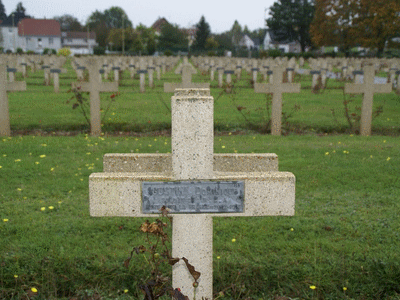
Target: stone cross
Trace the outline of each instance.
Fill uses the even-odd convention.
[[[371,133],[372,111],[373,107],[373,97],[375,93],[390,93],[392,90],[392,84],[374,84],[375,72],[374,66],[366,66],[364,69],[364,77],[363,84],[345,84],[345,88],[344,92],[352,94],[363,94],[363,98],[361,114],[360,133],[363,136],[369,136]]]
[[[106,173],[94,173],[89,176],[90,215],[95,217],[108,216],[143,217],[157,217],[157,214],[145,212],[149,207],[158,208],[163,203],[170,208],[173,219],[172,238],[172,256],[179,258],[186,257],[201,275],[198,281],[198,287],[193,287],[193,279],[182,260],[173,266],[173,287],[178,288],[192,300],[196,289],[196,299],[213,299],[213,217],[266,216],[293,215],[295,200],[295,176],[288,172],[278,172],[276,154],[213,154],[214,135],[213,130],[213,100],[208,89],[177,89],[171,101],[172,113],[172,154],[111,154],[105,156],[104,162]],[[148,203],[150,191],[145,186],[159,184],[168,189],[182,186],[182,197],[165,200],[159,199],[162,203],[157,206],[155,198],[153,204]],[[220,186],[212,196],[207,196],[207,186]],[[235,194],[243,202],[232,205],[231,198]],[[225,185],[231,187],[223,189]],[[194,191],[190,192],[191,185]]]
[[[180,83],[164,83],[164,92],[168,92],[169,93],[173,92],[177,89],[188,88],[209,88],[209,83],[193,83],[191,80],[193,71],[192,66],[188,65],[184,65],[182,68],[182,82]]]
[[[73,86],[79,88],[83,92],[90,92],[90,112],[91,134],[98,137],[101,133],[101,127],[100,104],[100,92],[118,92],[118,84],[115,82],[101,82],[99,76],[99,72],[101,65],[99,61],[94,58],[87,59],[87,68],[89,72],[89,82],[81,82],[73,83]]]
[[[10,136],[11,134],[9,114],[9,110],[7,92],[12,91],[22,91],[26,90],[26,82],[21,82],[17,81],[13,82],[7,82],[7,67],[4,63],[0,63],[0,136]]]
[[[281,129],[282,107],[282,93],[300,93],[301,85],[292,83],[282,83],[283,77],[284,68],[280,66],[278,67],[274,67],[272,72],[273,74],[273,83],[267,83],[269,84],[261,83],[255,83],[254,88],[256,93],[272,93],[273,95],[272,101],[271,126],[271,135],[281,135]]]

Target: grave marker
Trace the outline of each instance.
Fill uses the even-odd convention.
[[[16,91],[26,91],[26,82],[14,81],[16,82],[7,82],[7,67],[4,63],[0,63],[0,136],[10,136],[11,134],[9,114],[9,108],[8,101],[7,92]]]
[[[301,84],[285,83],[282,82],[284,69],[282,66],[274,67],[272,72],[273,76],[273,83],[267,83],[269,84],[261,83],[255,83],[254,88],[256,93],[272,93],[273,95],[272,103],[271,122],[271,135],[281,135],[281,129],[282,107],[282,93],[300,93]]]
[[[91,135],[97,136],[101,134],[101,127],[100,104],[100,92],[118,92],[118,84],[115,82],[101,82],[99,79],[99,73],[101,65],[95,58],[91,58],[87,60],[87,68],[89,72],[89,82],[78,82],[73,84],[73,86],[80,88],[81,91],[90,93],[90,111]]]
[[[372,109],[373,107],[373,97],[375,93],[390,93],[392,90],[392,84],[374,84],[375,72],[374,66],[366,66],[364,69],[364,84],[345,84],[345,93],[356,94],[363,94],[363,98],[361,114],[360,131],[361,136],[369,136],[371,133]]]
[[[291,173],[259,169],[262,155],[239,155],[235,158],[222,154],[218,156],[223,162],[220,170],[215,170],[215,156],[213,152],[213,100],[208,89],[177,89],[171,102],[172,112],[172,155],[148,154],[134,156],[145,158],[145,161],[133,159],[134,173],[95,173],[90,175],[89,182],[90,214],[95,217],[106,216],[157,217],[158,215],[145,213],[145,209],[153,207],[150,201],[172,207],[171,215],[173,219],[172,238],[172,256],[179,258],[186,257],[201,275],[198,281],[198,287],[193,288],[193,279],[182,260],[173,266],[173,287],[179,289],[192,300],[196,289],[196,299],[208,298],[213,300],[213,259],[212,247],[213,241],[213,217],[294,215],[295,187],[295,176]],[[162,199],[149,199],[149,195],[159,184],[169,191],[181,186],[194,188],[194,194],[190,193],[191,188],[182,188],[184,199],[177,199],[172,195],[167,203]],[[223,194],[233,205],[221,205],[221,209],[205,195],[203,201],[199,194],[203,195],[204,188],[214,188],[219,185],[223,188],[217,189],[218,195]],[[190,207],[192,200],[220,211],[220,213],[199,213],[198,206]],[[168,159],[160,162],[162,168],[155,167],[152,162],[160,156]],[[190,213],[178,213],[173,208],[184,206]],[[255,169],[249,170],[249,165],[254,165]],[[242,159],[253,164],[241,163]],[[277,155],[265,155],[266,158]],[[217,196],[216,203],[221,199]],[[228,212],[231,208],[235,212]],[[222,187],[229,186],[228,190]]]
[[[191,81],[192,77],[193,70],[191,66],[185,64],[182,68],[182,82],[180,83],[164,83],[164,92],[173,92],[177,89],[188,88],[209,88],[209,83],[194,83]]]

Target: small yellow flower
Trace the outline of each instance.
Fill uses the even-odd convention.
[[[155,141],[157,141],[156,137],[154,140]]]
[[[252,138],[255,139],[255,136]]]
[[[329,152],[325,152],[325,155],[329,155]]]
[[[38,156],[41,158],[45,158],[47,156],[43,154],[43,155]]]
[[[150,145],[149,143],[148,147],[152,147],[151,143]]]
[[[3,219],[3,222],[8,222],[10,220],[8,219]]]
[[[31,287],[31,291],[34,293],[37,293],[39,291],[34,287],[32,289]]]
[[[20,162],[22,160],[20,159],[15,159],[15,162]]]
[[[383,143],[386,143],[386,140],[384,140]]]
[[[230,133],[229,131],[229,135],[232,135],[231,131]]]
[[[217,259],[220,259],[222,257],[218,256],[217,255]]]
[[[388,161],[392,158],[389,157],[388,156],[386,160]]]
[[[2,166],[0,166],[0,168],[1,170]]]
[[[289,230],[293,232],[294,230],[294,228],[292,228]]]
[[[55,209],[54,208],[54,206],[49,206],[48,208],[51,210]]]
[[[22,189],[21,188],[17,188],[18,191],[22,191]]]
[[[343,291],[346,291],[347,289],[347,287],[343,287]]]
[[[91,155],[91,153],[89,152],[87,152],[86,155]]]
[[[124,293],[128,293],[129,291],[130,290],[126,289],[125,288]]]
[[[234,153],[237,153],[237,150],[235,148]]]
[[[316,288],[316,286],[315,285],[311,285],[310,288],[310,289],[315,290]]]
[[[370,155],[370,158],[373,158],[373,155]]]
[[[50,170],[52,173],[54,170],[53,166]]]
[[[223,145],[222,148],[223,149],[226,147]]]
[[[61,204],[62,202],[63,201],[58,201],[58,204]]]
[[[339,144],[341,144],[340,140],[338,143]]]
[[[115,115],[115,112],[114,112],[110,115]]]
[[[18,275],[14,275],[14,278],[18,278]]]
[[[4,154],[3,153],[3,157],[6,157],[8,155]]]
[[[41,211],[45,211],[46,209],[46,207],[41,207]]]
[[[233,243],[237,241],[236,240],[234,237],[232,240]]]
[[[39,163],[40,162],[36,161],[35,164],[38,165]]]
[[[41,144],[41,146],[46,147],[48,145],[46,144]]]
[[[333,153],[336,153],[335,149],[334,151],[333,149]]]
[[[80,180],[81,181],[83,181],[82,177]]]

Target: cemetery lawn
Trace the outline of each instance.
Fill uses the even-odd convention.
[[[68,60],[66,66],[68,73],[60,74],[60,94],[54,94],[52,86],[44,86],[44,73],[41,69],[33,73],[28,71],[27,84],[27,91],[8,93],[11,129],[14,133],[66,131],[73,133],[89,132],[89,126],[79,107],[73,110],[74,101],[70,83],[77,81]],[[283,94],[283,110],[284,116],[282,120],[283,134],[297,133],[357,133],[359,126],[356,120],[359,116],[363,95],[344,95],[343,90],[345,82],[328,79],[326,89],[315,93],[311,90],[311,76],[295,74],[295,82],[301,82],[301,94]],[[170,99],[173,93],[163,93],[163,87],[165,82],[181,82],[180,76],[169,71],[158,80],[155,74],[154,89],[149,88],[146,78],[146,93],[139,93],[139,77],[137,73],[132,80],[127,70],[120,74],[119,96],[111,99],[112,93],[101,93],[102,125],[103,132],[149,132],[169,130],[171,126]],[[260,133],[270,132],[271,97],[265,94],[256,94],[252,88],[250,75],[243,71],[239,81],[233,76],[234,85],[233,93],[227,94],[224,89],[218,88],[217,75],[211,83],[209,74],[199,72],[192,77],[193,82],[210,82],[212,95],[215,101],[214,125],[216,131],[254,131]],[[375,94],[374,99],[374,111],[382,105],[382,111],[372,122],[372,134],[400,135],[400,124],[397,120],[400,113],[400,95],[393,92],[389,94]],[[344,100],[348,101],[348,113],[351,124],[345,114]],[[17,80],[23,80],[22,76],[17,72]],[[258,81],[262,82],[262,75],[258,75]],[[86,100],[90,97],[85,94]]]
[[[218,299],[388,299],[400,299],[400,223],[398,219],[400,211],[400,183],[399,179],[400,157],[400,142],[397,137],[385,136],[362,137],[354,135],[290,135],[283,137],[256,134],[240,135],[226,133],[215,137],[215,153],[276,153],[279,157],[279,170],[293,172],[296,177],[296,212],[294,217],[214,218],[214,292]],[[166,153],[170,150],[170,138],[165,136],[119,137],[107,136],[95,137],[79,134],[72,137],[17,136],[0,138],[0,299],[142,299],[143,295],[138,288],[150,275],[148,266],[143,256],[134,254],[128,270],[122,264],[130,255],[132,248],[145,243],[145,235],[138,230],[144,219],[122,218],[93,218],[89,217],[88,178],[92,172],[102,172],[102,156],[106,153]],[[170,266],[165,266],[165,273],[170,275]],[[53,124],[52,116],[45,121]],[[32,294],[33,287],[38,293]]]

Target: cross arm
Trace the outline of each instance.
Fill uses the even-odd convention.
[[[99,92],[118,92],[118,83],[116,82],[103,82],[99,83]]]
[[[244,213],[212,213],[207,215],[216,216],[255,216],[294,215],[295,193],[295,177],[292,173],[286,172],[256,172],[252,173],[216,172],[213,181],[244,181],[245,185],[244,202]],[[173,181],[171,176],[156,175],[147,173],[92,173],[89,178],[90,215],[95,217],[106,216],[147,217],[153,217],[158,216],[153,214],[143,214],[141,210],[142,201],[141,198],[141,183],[144,181]]]
[[[392,84],[388,83],[390,84],[375,84],[374,87],[374,93],[390,93],[392,90]]]
[[[350,83],[346,84],[345,83],[345,88],[344,90],[345,94],[363,94],[365,92],[365,88],[363,84],[359,84]]]
[[[24,81],[17,81],[13,82],[8,82],[7,85],[6,90],[9,91],[26,91],[26,82]]]
[[[255,93],[273,93],[273,84],[257,83],[254,84],[254,89]]]

